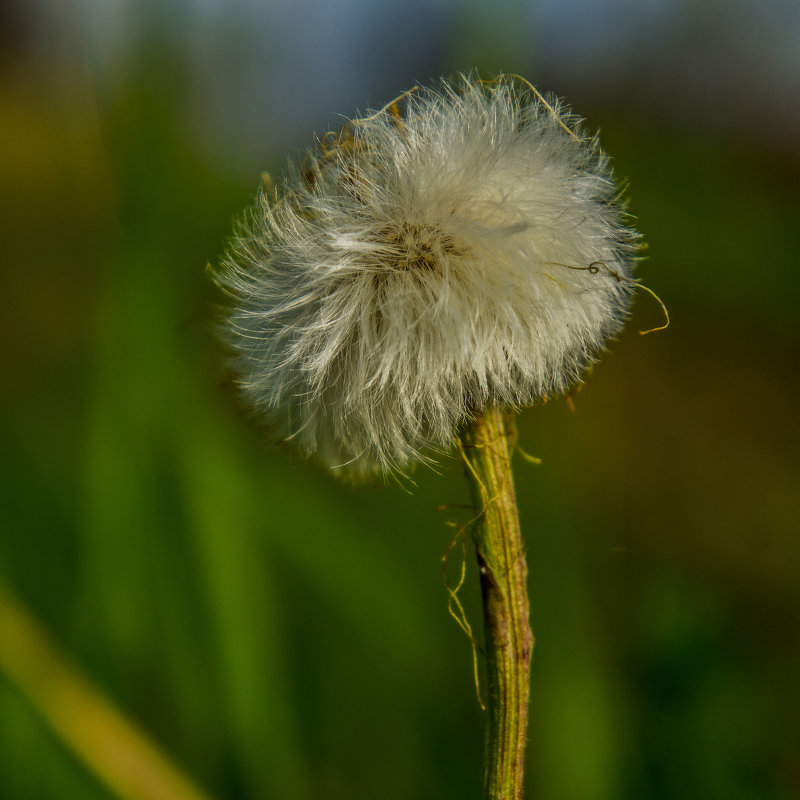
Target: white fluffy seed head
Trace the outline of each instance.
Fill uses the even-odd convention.
[[[398,470],[452,444],[461,423],[492,403],[518,408],[569,388],[624,322],[633,284],[630,274],[637,235],[627,227],[607,161],[594,138],[586,138],[562,103],[545,104],[537,93],[508,76],[487,84],[464,76],[458,82],[407,94],[401,104],[347,123],[342,130],[319,141],[300,164],[291,164],[276,190],[264,189],[246,214],[224,260],[217,280],[235,298],[225,325],[244,394],[257,412],[266,414],[281,436],[351,475]]]

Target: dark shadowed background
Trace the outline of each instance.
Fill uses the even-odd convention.
[[[6,0],[0,11],[0,333],[3,358],[0,574],[103,690],[216,798],[303,800],[477,800],[481,794],[483,717],[474,695],[470,643],[447,613],[440,559],[467,512],[437,506],[468,502],[459,462],[445,461],[440,474],[418,469],[411,495],[393,484],[351,489],[269,441],[239,406],[212,329],[218,295],[204,269],[219,258],[234,215],[250,201],[260,179],[347,115],[381,105],[415,83],[473,68],[521,73],[544,89],[564,95],[601,135],[618,175],[629,180],[631,209],[650,247],[638,274],[670,307],[672,327],[644,338],[636,330],[661,324],[658,304],[640,293],[630,325],[569,407],[562,399],[521,415],[521,444],[544,464],[516,466],[536,632],[528,788],[536,800],[786,800],[800,796],[800,643],[798,223],[800,212],[800,5],[794,2],[559,1],[345,0],[338,2]],[[18,690],[0,675],[0,798],[109,798],[43,723]],[[470,559],[464,599],[471,621],[480,630],[477,579]]]

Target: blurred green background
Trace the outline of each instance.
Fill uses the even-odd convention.
[[[795,3],[611,2],[461,3],[430,0],[248,3],[15,0],[0,11],[0,267],[2,271],[2,479],[0,483],[0,574],[99,686],[216,798],[467,800],[481,797],[483,717],[475,699],[469,642],[447,614],[440,560],[466,511],[436,507],[468,502],[459,463],[446,460],[439,474],[419,469],[411,495],[391,484],[351,489],[269,441],[240,408],[212,330],[220,298],[204,271],[221,253],[233,216],[250,201],[263,169],[273,171],[343,115],[381,104],[416,82],[470,68],[523,73],[540,87],[565,95],[601,134],[619,175],[630,180],[631,209],[650,247],[639,274],[669,305],[671,329],[642,338],[635,331],[660,324],[658,305],[640,293],[632,323],[575,399],[575,414],[561,400],[521,415],[521,444],[544,464],[518,463],[517,480],[531,572],[535,649],[528,796],[542,800],[782,800],[800,797],[800,601],[797,234],[800,215],[800,14]],[[110,797],[40,721],[17,689],[0,674],[0,799]],[[476,575],[471,560],[464,600],[474,627],[481,629]]]

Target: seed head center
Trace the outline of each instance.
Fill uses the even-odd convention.
[[[444,261],[451,257],[463,255],[463,251],[455,243],[452,237],[436,226],[425,224],[415,224],[407,223],[402,226],[383,229],[380,233],[380,238],[385,247],[390,265],[393,269],[402,271],[437,272],[442,271]]]

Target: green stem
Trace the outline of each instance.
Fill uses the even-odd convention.
[[[529,603],[526,584],[527,568],[521,535],[511,467],[511,457],[517,435],[513,415],[493,407],[480,415],[462,435],[462,444],[473,501],[481,513],[474,535],[481,577],[486,633],[486,650],[489,692],[486,768],[484,800],[519,800],[523,794],[523,778],[530,685],[530,664],[533,640],[529,619]]]

